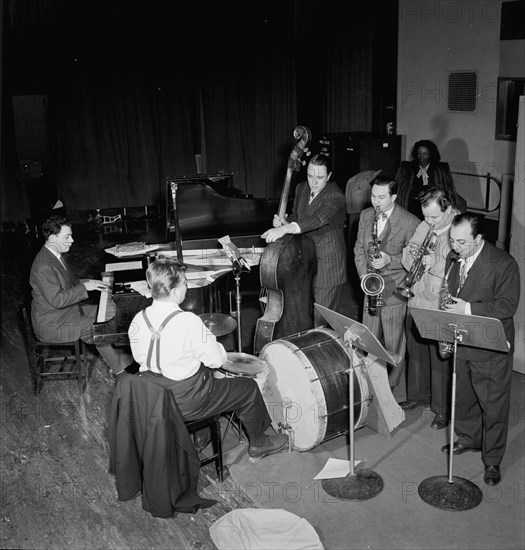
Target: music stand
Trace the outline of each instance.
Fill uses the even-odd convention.
[[[453,476],[453,453],[455,417],[456,391],[456,357],[458,344],[498,351],[508,352],[509,347],[501,321],[493,318],[462,314],[424,308],[410,307],[410,311],[421,336],[428,339],[454,343],[453,354],[449,461],[449,469],[448,476],[433,476],[425,479],[419,484],[418,492],[422,500],[436,508],[452,511],[462,511],[471,509],[477,506],[482,500],[482,492],[476,484],[464,478],[457,476]]]
[[[232,311],[232,317],[236,316],[237,328],[238,352],[242,353],[242,341],[241,318],[241,304],[240,277],[242,272],[250,271],[251,269],[247,261],[242,256],[237,246],[231,241],[229,236],[226,236],[219,239],[218,240],[231,262],[236,286],[236,309],[235,316]]]
[[[382,477],[371,469],[361,468],[355,471],[354,462],[355,453],[354,424],[354,369],[352,353],[349,353],[350,366],[347,372],[349,376],[349,438],[350,472],[345,478],[334,478],[322,480],[323,489],[330,495],[340,500],[347,500],[354,501],[365,500],[375,497],[382,491],[384,485]],[[397,363],[365,325],[344,316],[318,304],[313,305],[344,341],[347,346],[369,353],[396,367]]]

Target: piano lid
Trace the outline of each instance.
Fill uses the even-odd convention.
[[[166,239],[169,243],[175,240],[175,207],[178,220],[182,241],[202,239],[217,239],[225,235],[233,237],[256,236],[253,246],[265,246],[265,242],[257,238],[266,230],[272,226],[272,219],[278,208],[279,199],[260,199],[242,196],[231,185],[231,179],[226,179],[227,183],[211,175],[199,175],[195,176],[180,176],[166,178]]]

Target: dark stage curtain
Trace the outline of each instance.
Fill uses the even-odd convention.
[[[164,2],[136,6],[123,0],[66,2],[44,2],[45,6],[58,6],[53,16],[35,11],[33,17],[23,21],[32,28],[21,39],[15,18],[10,36],[10,77],[13,93],[41,93],[48,97],[48,120],[52,167],[59,196],[68,210],[89,210],[163,204],[166,177],[196,174],[195,154],[201,154],[205,173],[232,172],[234,186],[246,194],[264,198],[279,197],[289,155],[294,144],[293,129],[300,124],[313,130],[312,153],[318,152],[320,132],[371,131],[372,103],[371,69],[375,28],[371,17],[346,17],[340,2],[290,0],[255,4],[248,10],[245,2],[212,4],[206,10],[198,5],[181,5],[174,20],[167,16]],[[24,197],[8,194],[2,206],[3,211],[26,217],[18,209]],[[21,0],[8,0],[23,15],[34,3]],[[244,25],[238,25],[239,13]]]
[[[169,176],[195,173],[191,119],[192,88],[184,82],[144,82],[106,76],[107,77],[74,82],[50,97],[49,107],[54,139],[58,191],[68,209],[87,209],[162,204],[165,191],[165,179]]]
[[[1,135],[1,159],[0,188],[1,192],[0,201],[0,222],[13,222],[25,220],[30,218],[30,211],[26,185],[18,159],[16,148],[13,109],[11,96],[3,96],[2,100]]]
[[[373,18],[359,17],[347,18],[341,13],[339,18],[335,12],[331,17],[330,34],[330,39],[326,41],[326,52],[323,57],[328,61],[326,65],[326,81],[324,89],[323,114],[323,125],[324,131],[330,133],[355,131],[372,132],[373,80],[373,54],[375,26]],[[340,3],[338,9],[342,9],[345,3]]]
[[[234,187],[255,197],[264,198],[279,197],[286,173],[287,159],[295,142],[293,132],[297,122],[296,108],[295,63],[289,58],[271,58],[264,62],[236,71],[226,66],[217,66],[202,85],[203,127],[207,170],[211,172],[221,171],[234,172]]]

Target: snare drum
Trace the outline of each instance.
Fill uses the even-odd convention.
[[[292,431],[292,443],[295,448],[302,451],[309,450],[324,441],[348,432],[349,426],[349,381],[347,371],[350,367],[350,355],[343,342],[332,329],[321,327],[268,343],[261,350],[260,357],[268,363],[269,367],[268,381],[263,396],[275,427],[284,422],[283,404],[287,404],[287,419]],[[354,430],[364,425],[370,401],[368,384],[360,369],[354,369]]]
[[[219,369],[214,371],[215,378],[232,377],[246,377],[255,379],[262,394],[264,393],[269,371],[269,368],[266,362],[254,356],[245,353],[235,352],[227,352],[227,362]]]

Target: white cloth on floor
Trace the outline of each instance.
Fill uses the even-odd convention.
[[[315,530],[307,520],[283,509],[260,509],[254,508],[233,510],[217,520],[210,528],[210,533],[212,540],[219,550],[283,550],[287,549],[302,550],[324,550],[321,542]]]

